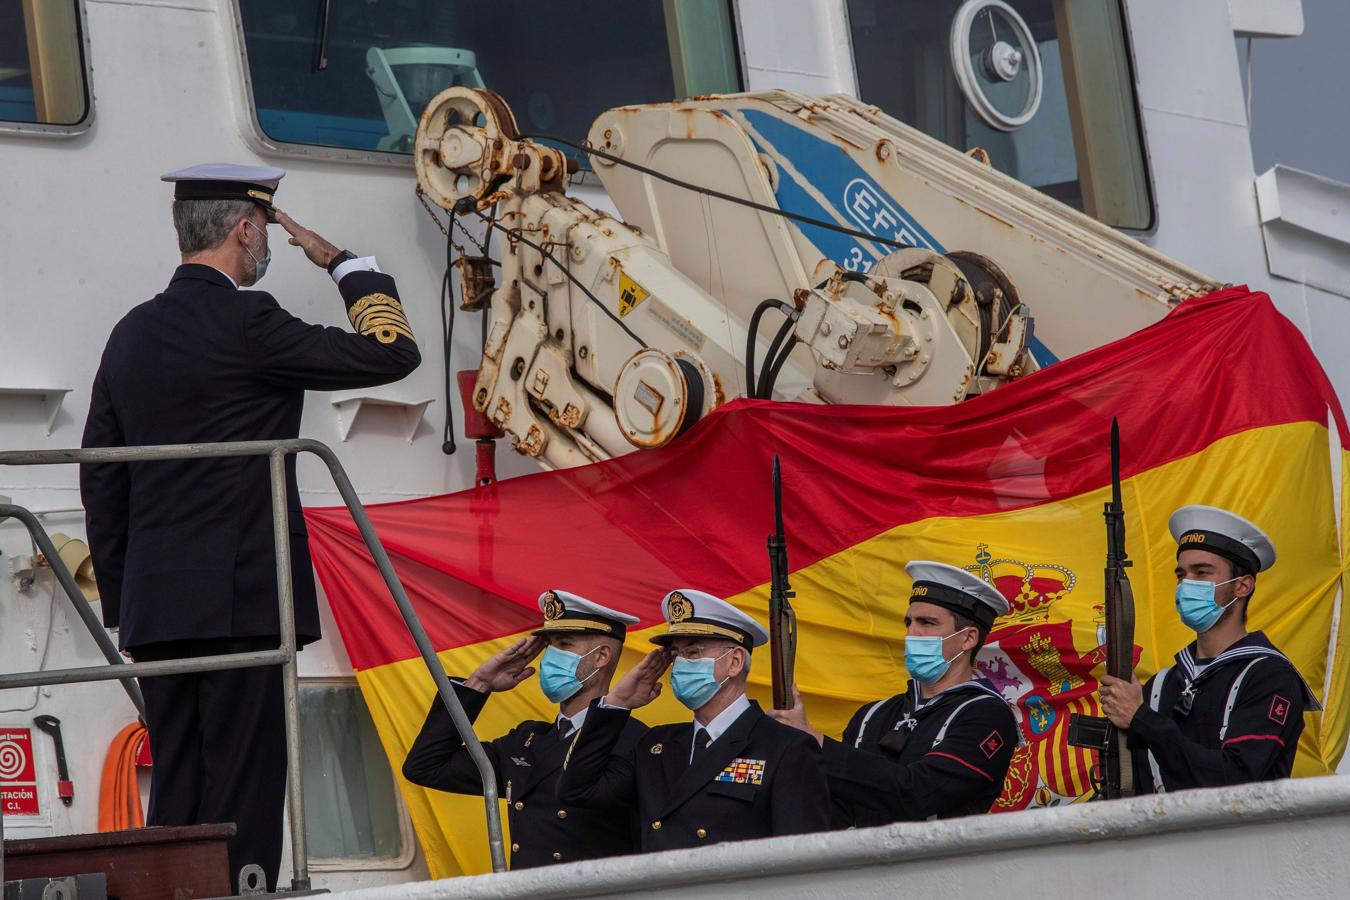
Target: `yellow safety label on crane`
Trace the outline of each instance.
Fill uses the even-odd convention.
[[[651,295],[649,292],[625,273],[620,270],[619,295],[619,317],[624,317]]]

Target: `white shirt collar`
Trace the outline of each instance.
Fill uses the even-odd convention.
[[[750,708],[750,701],[743,692],[726,708],[705,726],[701,726],[695,719],[694,726],[696,735],[698,728],[703,728],[709,733],[709,743],[715,742],[744,712]]]
[[[560,723],[563,718],[568,718],[572,724],[572,729],[580,729],[588,713],[590,706],[583,706],[580,711],[571,716],[562,716],[561,711],[555,720],[555,728]]]
[[[227,273],[215,267],[210,267],[222,275],[227,278],[227,279],[236,290],[239,288],[238,283]]]

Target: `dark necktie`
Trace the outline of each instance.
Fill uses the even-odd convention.
[[[691,765],[696,764],[706,753],[708,745],[710,742],[710,736],[707,730],[702,728],[698,728],[694,738],[693,751],[691,761]]]
[[[568,737],[573,732],[573,725],[571,720],[565,716],[558,719],[557,727],[560,737],[564,739]]]

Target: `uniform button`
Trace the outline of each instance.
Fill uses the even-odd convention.
[[[562,853],[556,851],[552,854],[552,858],[556,861],[560,861],[562,858]]]
[[[659,820],[654,820],[651,825],[652,830],[659,830],[662,826],[662,822]]]
[[[514,804],[514,808],[518,811],[523,810],[524,806],[523,801],[516,801]]]
[[[516,853],[520,851],[520,846],[518,843],[513,843],[511,846],[512,853]]]
[[[557,817],[560,819],[567,819],[567,811],[564,809],[559,809],[557,812]]]
[[[699,828],[696,832],[697,838],[703,839],[707,837],[707,832],[704,828]]]

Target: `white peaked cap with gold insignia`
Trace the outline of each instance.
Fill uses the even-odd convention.
[[[1276,550],[1270,538],[1252,522],[1234,513],[1217,507],[1202,505],[1188,505],[1175,511],[1169,519],[1169,529],[1178,546],[1177,554],[1192,549],[1214,553],[1228,559],[1253,575],[1268,569],[1276,562]]]
[[[669,645],[673,639],[680,637],[707,637],[734,641],[749,650],[764,644],[769,640],[768,633],[759,623],[723,599],[698,590],[683,588],[667,593],[662,603],[662,612],[668,624],[667,632],[652,638],[651,642],[664,646]]]
[[[538,604],[545,617],[543,627],[532,632],[535,636],[563,633],[587,633],[608,635],[621,641],[625,639],[627,627],[638,623],[638,618],[602,605],[576,594],[556,589],[551,589],[539,595]]]
[[[274,166],[249,166],[224,163],[210,163],[192,166],[162,175],[161,181],[175,183],[175,200],[241,200],[255,203],[266,211],[270,219],[274,215],[273,198],[280,181],[286,174],[285,170]]]
[[[1008,614],[1010,607],[1007,599],[993,586],[974,574],[958,567],[934,561],[912,561],[906,565],[905,571],[913,580],[909,602],[928,602],[958,613],[972,620],[986,632],[991,629],[997,617]]]

